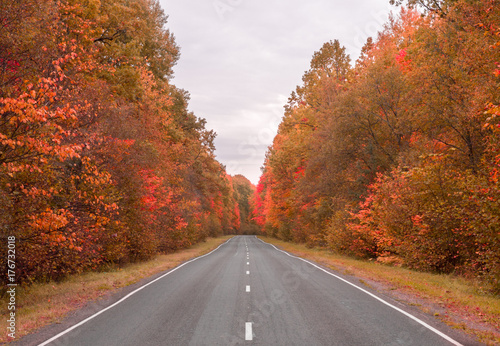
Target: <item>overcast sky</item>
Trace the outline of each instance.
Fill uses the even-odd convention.
[[[267,147],[271,144],[283,113],[283,108],[290,94],[301,81],[302,74],[308,69],[311,57],[325,42],[336,39],[345,46],[353,61],[357,59],[367,37],[374,36],[381,29],[393,7],[388,4],[388,0],[179,0],[159,0],[169,19],[167,27],[174,35],[181,50],[180,59],[174,69],[173,84],[188,91],[191,96],[189,107],[198,117],[207,119],[207,128],[217,131],[216,148],[217,159],[225,165],[229,174],[242,174],[255,184],[259,179]]]

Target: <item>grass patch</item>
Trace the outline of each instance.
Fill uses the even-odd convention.
[[[35,284],[28,287],[18,286],[16,294],[16,340],[44,326],[62,321],[65,316],[70,312],[80,308],[90,301],[94,301],[107,295],[119,288],[124,287],[161,272],[173,268],[190,259],[208,253],[233,236],[225,236],[217,238],[210,238],[205,242],[194,245],[190,248],[165,255],[160,255],[149,261],[127,265],[122,268],[109,268],[105,271],[97,272],[89,272],[78,275],[73,275],[61,282],[57,283]],[[0,343],[7,342],[6,325],[0,336]],[[8,318],[8,311],[2,307],[0,317],[5,322]],[[3,307],[8,306],[8,296],[1,299]]]
[[[272,238],[258,236],[264,241],[273,244],[286,251],[321,264],[338,272],[358,278],[362,284],[395,296],[395,298],[413,306],[417,306],[423,311],[438,317],[454,328],[462,329],[469,334],[476,336],[483,343],[494,345],[500,344],[500,297],[491,295],[480,283],[452,275],[441,275],[419,272],[399,267],[395,267],[369,261],[358,260],[336,254],[324,249],[308,248],[304,245],[285,242]]]

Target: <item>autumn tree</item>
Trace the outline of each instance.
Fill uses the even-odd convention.
[[[375,39],[368,40],[353,68],[348,65],[337,42],[329,42],[312,57],[311,69],[304,74],[304,84],[295,90],[285,108],[285,115],[266,158],[262,175],[254,197],[255,219],[268,233],[285,239],[327,246],[335,251],[363,258],[372,258],[387,263],[392,262],[422,270],[476,276],[483,279],[498,291],[499,273],[498,231],[494,225],[498,224],[497,187],[498,151],[496,137],[499,90],[499,15],[496,1],[407,1],[412,9],[402,9],[398,16],[392,16]]]
[[[188,246],[211,235],[234,232],[239,226],[238,206],[234,189],[221,164],[215,160],[213,141],[216,133],[205,128],[206,122],[188,111],[189,94],[171,84],[172,67],[180,56],[173,37],[165,27],[167,19],[158,2],[153,0],[113,1],[75,1],[45,2],[23,0],[0,2],[0,46],[0,115],[0,231],[3,238],[15,236],[19,243],[17,268],[18,282],[60,279],[69,273],[148,258],[156,254]],[[214,230],[207,226],[210,219],[217,220]]]
[[[240,218],[240,225],[239,234],[254,234],[259,231],[258,227],[252,219],[253,218],[252,213],[253,209],[252,200],[254,196],[256,188],[247,178],[239,174],[232,177],[233,184],[238,205]]]

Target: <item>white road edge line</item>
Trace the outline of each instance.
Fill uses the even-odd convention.
[[[245,340],[247,341],[251,341],[253,340],[252,323],[253,322],[246,322],[245,325]]]
[[[225,242],[220,245],[215,249],[208,253],[190,260],[172,269],[168,272],[136,289],[125,296],[113,304],[101,310],[80,322],[65,330],[51,338],[40,344],[37,346],[44,346],[48,344],[82,325],[96,317],[106,311],[110,309],[127,299],[131,296],[157,281],[174,272],[184,266],[192,262],[207,256],[218,250],[222,246],[226,244],[235,237],[229,239]]]
[[[447,335],[438,330],[421,320],[407,312],[393,305],[379,297],[364,289],[336,275],[313,263],[307,260],[297,256],[292,255],[285,251],[279,249],[272,244],[267,243],[260,239],[256,237],[259,240],[265,244],[269,245],[273,247],[277,250],[291,257],[296,258],[307,263],[320,270],[352,286],[365,293],[386,305],[392,308],[401,313],[425,327],[440,336],[454,345],[459,346],[465,346],[460,343]]]

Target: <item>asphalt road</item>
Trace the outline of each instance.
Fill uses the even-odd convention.
[[[105,346],[172,345],[351,345],[472,345],[471,340],[434,319],[387,297],[355,283],[355,279],[343,277],[339,274],[283,252],[253,236],[239,236],[231,239],[209,254],[185,263],[123,297],[54,336],[50,335],[40,345],[101,345]]]

